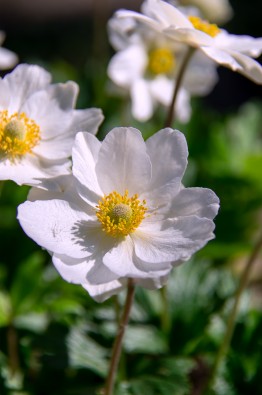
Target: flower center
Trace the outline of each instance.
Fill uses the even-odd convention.
[[[213,37],[217,36],[220,32],[220,30],[216,24],[211,24],[207,22],[196,16],[189,16],[189,21],[191,22],[195,29],[202,31],[207,34]]]
[[[38,125],[31,119],[27,117],[25,113],[14,113],[10,117],[7,110],[3,110],[5,111],[0,111],[0,157],[6,157],[13,161],[17,158],[31,152],[32,150],[40,140],[40,129]]]
[[[156,75],[161,74],[165,74],[170,73],[173,69],[175,65],[175,61],[174,56],[171,50],[167,48],[159,48],[152,50],[149,54],[148,69],[151,73]]]
[[[102,230],[106,232],[109,235],[113,237],[125,236],[135,231],[143,219],[144,219],[147,209],[145,206],[146,202],[144,199],[142,202],[138,199],[138,195],[136,194],[129,198],[127,189],[124,194],[125,195],[121,195],[115,191],[105,196],[98,202],[96,214],[97,218],[101,222],[102,226]]]

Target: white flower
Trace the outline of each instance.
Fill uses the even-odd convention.
[[[5,35],[3,31],[0,31],[0,70],[3,70],[8,69],[13,67],[17,64],[18,60],[17,55],[13,52],[5,48],[1,47],[2,44],[5,38]]]
[[[185,47],[180,45],[169,39],[160,35],[151,29],[144,29],[136,24],[132,19],[120,19],[114,16],[109,22],[109,36],[112,44],[118,52],[112,58],[108,67],[108,75],[114,83],[129,92],[132,104],[132,114],[134,118],[140,121],[146,121],[152,117],[155,107],[160,104],[166,107],[170,106],[177,76],[185,55]],[[182,86],[179,91],[176,104],[176,112],[178,120],[182,122],[187,122],[191,116],[190,95],[204,95],[210,92],[216,82],[217,78],[215,64],[201,54],[196,54],[193,58],[189,67],[186,72]]]
[[[140,132],[133,128],[115,128],[106,137],[102,143],[90,133],[78,133],[73,150],[73,178],[56,179],[61,188],[52,195],[51,191],[35,191],[30,197],[33,201],[28,201],[18,207],[18,218],[26,234],[51,253],[54,265],[63,278],[67,281],[82,285],[96,300],[101,301],[123,288],[128,278],[133,278],[137,284],[149,288],[160,288],[165,282],[172,267],[190,258],[192,254],[201,248],[213,237],[214,224],[212,220],[217,213],[219,205],[218,197],[210,189],[192,188],[184,188],[181,182],[187,163],[187,145],[183,133],[168,128],[161,130],[144,142]]]
[[[181,12],[175,7],[161,0],[146,0],[145,5],[148,15],[145,15],[131,11],[124,10],[120,10],[116,13],[118,18],[132,18],[136,20],[141,24],[155,30],[160,35],[169,37],[176,42],[194,47],[219,64],[227,67],[242,74],[246,77],[259,84],[262,84],[262,66],[252,58],[258,57],[262,52],[262,38],[255,38],[248,36],[238,36],[230,34],[214,25],[202,20],[196,16],[188,17]]]
[[[41,67],[30,65],[19,65],[13,72],[0,79],[0,180],[10,179],[19,184],[37,185],[44,179],[68,173],[71,163],[69,159],[75,136],[78,131],[87,131],[91,133],[96,133],[97,129],[103,119],[102,112],[98,109],[74,110],[78,89],[77,84],[71,81],[63,84],[50,84],[51,78],[50,74]]]

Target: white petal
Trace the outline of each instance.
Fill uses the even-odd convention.
[[[122,10],[118,10],[115,14],[116,18],[123,19],[121,18],[126,18],[130,19],[131,18],[139,22],[149,28],[159,32],[160,33],[163,28],[162,24],[155,20],[142,14],[132,11],[121,9]]]
[[[216,62],[242,74],[258,84],[262,84],[262,66],[258,62],[247,56],[238,52],[234,51],[230,51],[226,52],[215,48],[206,48],[202,47],[201,49],[207,56],[216,61]]]
[[[101,124],[104,118],[104,117],[101,110],[97,108],[88,108],[90,109],[80,110],[75,110],[71,112],[71,123],[68,129],[73,137],[76,133],[80,131],[84,131],[88,132],[92,134],[96,134],[98,130],[99,125]]]
[[[205,95],[209,93],[214,86],[218,79],[217,70],[217,64],[215,63],[204,54],[200,51],[196,51],[188,67],[184,76],[183,83],[184,88],[188,90],[192,95]]]
[[[173,200],[181,188],[181,179],[182,178],[178,177],[172,181],[172,182],[156,188],[152,190],[150,189],[144,193],[139,196],[141,201],[145,200],[146,202],[147,211],[146,216],[143,222],[150,222],[161,219],[166,218]]]
[[[170,183],[177,178],[182,178],[186,168],[187,164],[188,150],[186,140],[183,134],[177,130],[174,130],[170,128],[160,130],[146,141],[147,152],[148,152],[152,165],[152,178],[148,190],[152,190],[154,189]]]
[[[176,261],[188,259],[192,254],[205,245],[207,241],[214,237],[213,235],[214,225],[212,221],[208,219],[204,219],[194,216],[189,217],[181,217],[177,219],[164,221],[162,223],[162,227],[159,231],[151,230],[150,225],[143,229],[141,225],[132,236],[134,242],[136,255],[141,259],[145,261],[155,263]]]
[[[10,88],[8,82],[4,79],[0,78],[0,93],[1,91],[0,100],[0,110],[4,110],[8,108],[11,95]]]
[[[2,70],[6,69],[11,68],[18,62],[18,58],[16,54],[13,52],[5,48],[0,48],[0,69]]]
[[[98,139],[89,133],[83,133],[79,132],[76,137],[72,152],[73,164],[73,173],[76,178],[79,182],[77,186],[80,194],[82,198],[91,204],[96,205],[99,199],[103,194],[99,185],[96,172],[96,164],[101,146],[101,144]]]
[[[118,242],[111,250],[107,252],[103,258],[103,263],[107,266],[109,270],[115,273],[120,277],[141,278],[146,278],[149,276],[147,272],[142,271],[136,268],[134,264],[133,257],[134,248],[132,240],[130,236],[126,236],[123,240]]]
[[[230,34],[224,30],[221,30],[221,33],[215,37],[215,44],[218,48],[235,52],[239,52],[252,57],[257,57],[261,54],[262,50],[262,38],[255,38],[250,36],[240,35],[236,35]]]
[[[146,147],[141,133],[137,129],[131,128],[115,128],[108,134],[102,143],[101,148],[98,155],[98,159],[96,167],[96,171],[100,186],[105,195],[115,190],[120,194],[124,194],[125,190],[129,190],[129,196],[143,192],[146,188],[151,176],[151,164],[146,151]]]
[[[68,202],[60,200],[45,201],[26,202],[18,207],[18,218],[23,229],[27,235],[33,239],[36,243],[50,251],[59,254],[64,254],[77,259],[90,256],[92,252],[92,247],[85,238],[85,233],[83,229],[90,222],[90,217],[85,213],[73,210]]]
[[[111,60],[108,67],[108,74],[112,81],[118,85],[124,87],[130,87],[133,82],[138,78],[144,74],[144,71],[147,65],[147,55],[143,46],[141,45],[132,45],[114,55]]]
[[[240,69],[238,71],[243,75],[248,78],[252,81],[258,84],[262,84],[262,67],[260,63],[249,57],[240,53],[234,52],[232,55],[238,63],[240,65]]]
[[[227,67],[233,70],[234,71],[239,71],[241,67],[240,66],[239,64],[230,53],[227,52],[214,47],[200,47],[201,51],[205,54],[211,59],[218,63],[219,64]]]
[[[170,105],[174,88],[174,81],[170,79],[169,80],[166,76],[160,75],[150,81],[149,88],[151,93],[155,100],[161,103],[166,106]]]
[[[105,284],[97,285],[92,285],[87,282],[86,282],[82,284],[83,288],[85,288],[91,297],[98,302],[102,302],[104,301],[113,295],[117,294],[121,291],[126,288],[126,280],[124,279],[122,280],[115,280]]]
[[[60,135],[68,131],[71,121],[71,111],[65,111],[60,108],[60,103],[57,97],[52,97],[52,90],[48,89],[44,89],[46,90],[41,90],[31,95],[29,99],[21,107],[21,111],[25,112],[28,117],[32,119],[40,126],[41,138],[43,140],[51,139]],[[65,85],[63,90],[61,85],[60,90],[65,92],[68,96],[67,90],[71,91],[70,86]]]
[[[130,91],[132,103],[132,107],[131,109],[133,117],[139,121],[144,122],[151,118],[153,114],[153,98],[150,92],[150,87],[147,81],[141,78],[135,81],[131,87],[131,91]]]
[[[70,160],[44,161],[37,157],[38,156],[28,154],[21,159],[13,163],[8,160],[4,160],[0,161],[0,180],[12,180],[19,185],[23,185],[24,184],[33,186],[41,183],[42,179],[54,177],[60,175],[64,175],[69,173],[70,165]]]
[[[93,261],[86,259],[85,260],[75,259],[66,255],[54,254],[52,258],[53,263],[57,270],[64,280],[71,283],[78,284],[83,284],[86,280],[87,273],[93,265]]]
[[[199,30],[194,29],[193,27],[191,28],[183,28],[179,29],[172,27],[170,27],[164,30],[165,35],[166,34],[171,38],[176,41],[193,47],[198,48],[202,46],[210,46],[214,45],[214,38],[213,38],[207,34]]]
[[[172,205],[171,211],[172,217],[187,216],[194,215],[207,218],[212,219],[216,216],[219,208],[219,199],[212,190],[204,188],[183,188],[175,198]]]
[[[107,267],[103,264],[102,260],[102,258],[100,262],[96,257],[95,263],[92,269],[88,272],[87,277],[88,282],[93,285],[99,285],[108,283],[115,280],[119,278],[119,275],[113,272]]]
[[[165,1],[157,0],[147,0],[147,12],[150,12],[150,16],[151,16],[156,20],[160,22],[163,27],[174,26],[184,28],[189,28],[192,26],[187,17],[176,8],[170,4],[166,3]]]
[[[51,75],[41,67],[35,65],[31,65],[21,64],[16,67],[13,72],[5,76],[5,80],[8,82],[10,90],[12,93],[12,99],[9,104],[8,109],[10,113],[20,111],[20,109],[27,99],[36,91],[45,87],[50,83],[51,79]]]
[[[44,179],[42,179],[40,184],[35,187],[31,188],[27,197],[27,200],[33,201],[40,200],[48,200],[57,199],[64,200],[75,203],[81,212],[82,211],[93,217],[94,215],[94,211],[92,207],[86,204],[86,203],[79,195],[76,188],[75,181],[76,181],[71,172],[70,174],[62,176],[55,177]]]

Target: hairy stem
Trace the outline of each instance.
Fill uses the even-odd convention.
[[[164,127],[171,127],[171,126],[175,119],[175,111],[176,101],[178,94],[179,90],[181,86],[184,75],[190,60],[195,50],[193,47],[189,47],[182,63],[176,80],[175,83],[173,95],[169,108],[167,116]]]
[[[122,344],[123,338],[130,314],[133,300],[134,298],[135,286],[132,279],[129,279],[128,282],[127,294],[124,308],[123,313],[121,320],[119,324],[118,332],[113,346],[111,360],[108,374],[105,387],[104,395],[112,395],[114,387],[115,379],[118,367],[121,354]]]
[[[224,339],[218,351],[213,367],[211,371],[210,376],[208,383],[208,386],[211,388],[219,368],[224,358],[228,351],[230,345],[234,330],[238,309],[242,294],[247,284],[251,270],[256,259],[262,247],[262,235],[261,235],[254,247],[250,256],[246,263],[244,270],[240,278],[239,284],[235,294],[234,304],[233,305],[232,310],[228,318]]]

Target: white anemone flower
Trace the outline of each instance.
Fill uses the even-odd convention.
[[[22,64],[16,67],[13,72],[0,79],[0,180],[12,180],[18,184],[36,185],[40,184],[42,179],[54,177],[63,174],[67,174],[70,170],[71,163],[69,159],[76,133],[81,130],[95,134],[103,118],[101,110],[95,108],[82,110],[74,110],[78,91],[78,85],[71,81],[65,83],[51,84],[51,75],[39,66]]]
[[[132,11],[124,10],[120,10],[116,13],[118,18],[132,18],[136,20],[141,24],[155,30],[161,36],[167,36],[176,42],[192,47],[199,50],[208,57],[220,65],[227,67],[234,71],[239,73],[259,84],[262,84],[262,67],[258,62],[253,59],[259,56],[262,52],[262,38],[255,38],[246,35],[240,36],[230,34],[225,30],[219,28],[215,25],[207,22],[196,16],[189,16],[185,15],[174,6],[161,0],[146,0],[144,4],[147,14],[146,15]]]
[[[131,111],[134,118],[142,122],[146,121],[152,117],[155,109],[159,104],[165,107],[169,107],[171,103],[177,76],[185,55],[185,47],[178,44],[167,38],[162,37],[151,29],[144,29],[129,18],[125,19],[114,17],[109,22],[109,37],[112,44],[118,52],[113,56],[108,66],[108,74],[111,80],[118,86],[128,92],[131,98]],[[185,78],[177,96],[176,107],[175,111],[180,122],[185,123],[190,119],[191,113],[190,99],[192,95],[205,95],[209,93],[217,81],[216,65],[204,56],[198,53],[193,58],[185,74]]]
[[[145,141],[138,129],[130,128],[114,128],[102,142],[89,133],[78,132],[73,150],[73,175],[56,181],[61,187],[60,192],[40,191],[34,190],[29,196],[32,201],[27,201],[18,207],[18,218],[22,227],[28,236],[51,253],[53,262],[57,270],[66,281],[82,285],[95,300],[101,301],[124,288],[128,279],[132,278],[136,284],[152,289],[161,287],[166,281],[172,267],[188,259],[214,237],[214,218],[218,211],[219,201],[217,197],[211,190],[203,188],[184,188],[181,182],[187,163],[188,150],[184,135],[178,131],[167,128],[160,131]]]
[[[0,31],[0,70],[5,70],[13,67],[17,64],[18,60],[18,59],[17,55],[13,52],[1,46],[5,38],[5,33],[2,31]]]

